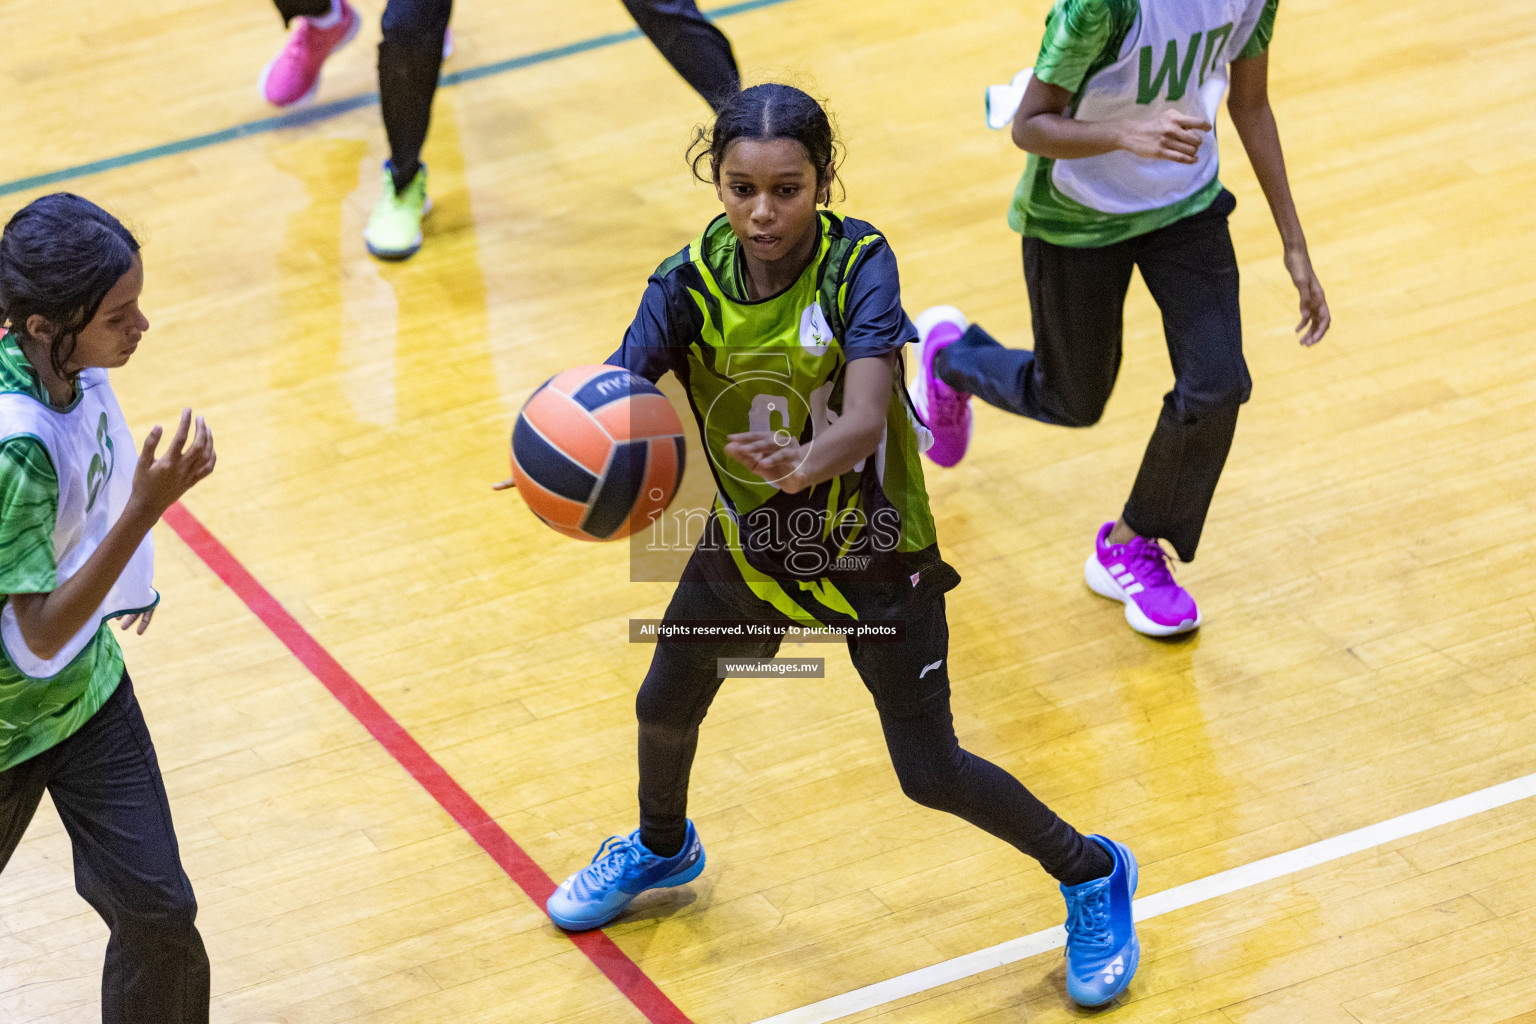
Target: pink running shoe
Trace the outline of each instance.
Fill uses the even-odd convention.
[[[1107,539],[1114,526],[1113,522],[1104,524],[1098,533],[1095,552],[1087,559],[1084,572],[1088,586],[1100,595],[1120,601],[1125,605],[1125,617],[1133,629],[1145,635],[1164,637],[1191,631],[1201,625],[1201,615],[1192,597],[1174,581],[1169,566],[1169,556],[1157,540],[1138,537],[1125,544],[1108,544]]]
[[[322,65],[329,56],[354,38],[360,26],[360,15],[346,0],[341,0],[341,17],[334,26],[324,29],[315,28],[307,18],[299,17],[285,47],[262,71],[258,85],[260,93],[267,102],[279,107],[292,107],[305,105],[312,101],[317,93]]]
[[[909,393],[919,415],[934,434],[934,444],[924,453],[939,466],[952,467],[964,458],[971,436],[973,425],[969,394],[955,390],[937,377],[933,369],[933,361],[938,352],[960,338],[969,324],[962,312],[953,306],[935,306],[925,311],[915,320],[920,340],[916,349],[917,377],[909,386]]]

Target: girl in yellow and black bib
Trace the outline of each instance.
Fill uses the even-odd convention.
[[[692,244],[656,269],[614,363],[652,381],[670,370],[683,385],[700,429],[718,492],[705,530],[665,615],[668,622],[726,619],[741,626],[740,635],[700,643],[662,639],[639,694],[640,828],[604,844],[590,865],[565,880],[547,904],[554,921],[569,929],[596,928],[617,916],[641,890],[685,884],[703,871],[705,851],[686,811],[688,781],[701,722],[720,685],[720,660],[772,658],[781,643],[773,628],[791,622],[828,628],[875,621],[900,625],[899,640],[849,637],[849,655],[875,702],[900,784],[919,803],[958,815],[1036,858],[1061,884],[1067,904],[1072,997],[1093,1006],[1109,1001],[1127,985],[1140,955],[1130,912],[1137,868],[1128,848],[1100,836],[1083,836],[1004,771],[959,747],[951,718],[945,597],[960,577],[940,558],[918,452],[932,439],[906,399],[899,352],[917,333],[902,308],[896,261],[888,242],[868,223],[820,211],[835,183],[835,140],[825,111],[800,90],[774,83],[747,89],[725,105],[701,140],[695,168],[705,163],[725,209]]]

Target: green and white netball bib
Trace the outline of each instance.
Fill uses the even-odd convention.
[[[1154,120],[1170,109],[1216,124],[1218,108],[1228,85],[1228,63],[1239,55],[1263,15],[1267,0],[1143,0],[1135,25],[1125,37],[1116,60],[1091,76],[1083,85],[1072,116],[1085,122],[1123,119]],[[1188,165],[1165,160],[1145,158],[1120,150],[1092,157],[1055,161],[1051,171],[1053,185],[1064,195],[1089,208],[1111,214],[1129,214],[1170,206],[1193,196],[1216,178],[1219,163],[1214,130],[1199,150],[1196,163]]]
[[[22,436],[36,439],[45,447],[58,478],[57,516],[52,538],[58,579],[62,581],[77,573],[121,515],[131,491],[138,452],[103,369],[87,369],[79,375],[80,400],[68,410],[56,410],[31,395],[15,391],[0,392],[0,439]],[[147,535],[97,610],[57,654],[44,660],[25,644],[10,601],[0,607],[0,639],[5,657],[14,667],[32,679],[51,679],[65,669],[91,642],[107,618],[151,608],[159,601],[153,586],[153,539]]]

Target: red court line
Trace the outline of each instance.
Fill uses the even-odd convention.
[[[213,534],[179,502],[165,512],[164,521],[245,604],[295,656],[467,832],[541,910],[556,887],[550,877],[433,758],[429,753],[311,636]],[[693,1024],[690,1020],[604,932],[596,931],[565,934],[653,1024]]]

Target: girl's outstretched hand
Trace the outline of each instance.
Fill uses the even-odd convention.
[[[1298,333],[1304,330],[1299,343],[1304,347],[1310,347],[1321,341],[1331,325],[1331,316],[1323,289],[1311,265],[1309,255],[1305,249],[1286,248],[1284,259],[1285,265],[1299,293],[1301,318],[1295,329]]]
[[[188,436],[194,422],[190,409],[184,409],[177,430],[165,452],[157,456],[157,449],[163,433],[159,424],[152,428],[144,442],[135,471],[129,502],[157,519],[189,489],[212,472],[217,461],[211,433],[201,416],[195,417],[195,430],[188,445]]]

